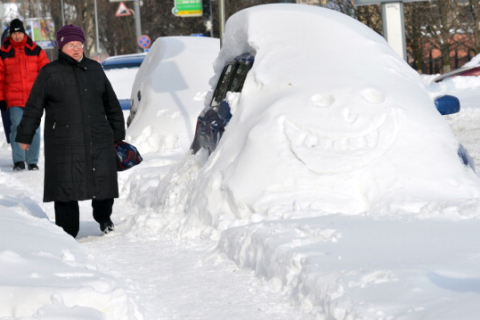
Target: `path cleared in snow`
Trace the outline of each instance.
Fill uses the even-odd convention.
[[[112,273],[116,278],[125,279],[126,284],[135,287],[138,294],[137,302],[146,319],[202,319],[206,320],[223,319],[302,319],[301,315],[285,303],[286,300],[273,289],[265,285],[251,273],[240,270],[231,262],[220,257],[207,242],[199,240],[197,245],[179,243],[167,240],[149,241],[142,242],[126,240],[123,235],[124,226],[120,225],[115,234],[90,241],[80,240],[97,258],[102,257],[105,263],[103,272]]]

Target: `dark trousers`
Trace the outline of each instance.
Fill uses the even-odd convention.
[[[79,229],[79,221],[80,215],[78,201],[74,201],[64,202],[55,201],[54,203],[56,224],[64,229],[64,231],[71,235],[75,238],[77,236]],[[93,199],[92,202],[93,212],[93,216],[95,220],[100,224],[109,221],[111,216],[114,199],[110,199],[98,200]]]

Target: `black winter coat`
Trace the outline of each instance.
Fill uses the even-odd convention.
[[[34,84],[24,110],[24,114],[17,131],[16,142],[30,144],[37,128],[40,124],[44,109],[46,114],[44,132],[45,173],[44,188],[44,202],[95,199],[100,200],[118,197],[118,187],[114,141],[125,139],[125,126],[123,112],[111,85],[99,63],[85,57],[79,62],[60,51],[59,58],[42,68]]]

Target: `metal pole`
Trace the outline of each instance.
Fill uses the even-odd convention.
[[[213,19],[212,6],[211,1],[213,0],[207,0],[208,2],[208,21],[206,21],[206,28],[208,32],[209,30],[210,37],[214,38],[213,27]]]
[[[225,4],[224,0],[220,0],[219,3],[219,30],[220,46],[222,46],[224,31],[225,33]]]
[[[99,45],[99,37],[98,24],[97,7],[97,0],[94,0],[95,21],[95,25],[96,41],[95,47],[97,56],[98,61],[99,59],[100,48]]]
[[[405,31],[404,16],[404,8],[402,0],[397,2],[381,3],[382,9],[383,31],[385,38],[389,44],[397,53],[401,57],[405,60],[407,60],[406,49]]]
[[[210,24],[210,37],[214,38],[213,23],[213,16],[212,9],[211,0],[209,0],[210,2],[209,10],[210,10],[209,22]]]
[[[140,9],[139,0],[134,0],[134,10],[135,22],[136,40],[140,38],[141,34],[141,26],[140,13]],[[137,52],[142,52],[140,48],[137,44]]]
[[[62,22],[62,26],[65,25],[65,19],[64,8],[64,4],[63,0],[61,0],[61,14]]]

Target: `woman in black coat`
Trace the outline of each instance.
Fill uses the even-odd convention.
[[[114,226],[110,218],[114,199],[119,196],[114,142],[125,139],[125,126],[123,112],[116,96],[99,62],[84,57],[83,52],[84,34],[80,26],[66,25],[57,32],[57,42],[60,50],[58,59],[42,68],[35,82],[28,100],[16,139],[24,149],[28,149],[36,129],[40,124],[44,109],[46,114],[44,134],[45,168],[44,193],[44,202],[55,201],[55,222],[75,238],[78,233],[79,227],[79,212],[78,201],[92,199],[93,215],[103,232],[107,233],[113,230]]]

